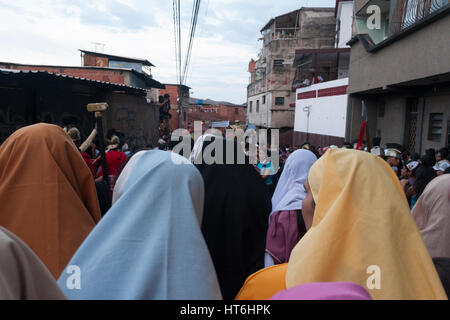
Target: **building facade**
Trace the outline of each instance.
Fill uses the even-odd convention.
[[[353,0],[338,0],[335,7],[336,27],[335,48],[331,49],[297,50],[294,62],[296,72],[294,86],[297,90],[293,144],[299,146],[306,142],[319,147],[334,145],[341,146],[345,141],[348,98],[347,92],[348,84],[348,75],[350,56],[350,48],[346,43],[352,38],[353,14]]]
[[[249,65],[250,79],[247,97],[247,120],[249,124],[254,125],[258,128],[288,128],[292,130],[294,123],[295,101],[295,90],[293,84],[296,73],[296,69],[293,64],[296,50],[305,49],[334,48],[336,25],[333,8],[302,8],[270,20],[261,31],[263,47],[257,60],[252,60]]]
[[[450,137],[450,60],[448,54],[450,47],[449,35],[450,27],[450,5],[448,0],[394,0],[388,1],[366,0],[356,0],[355,5],[355,18],[356,34],[349,43],[351,47],[349,88],[350,102],[348,108],[346,138],[351,141],[359,135],[362,122],[367,120],[371,137],[381,138],[382,146],[391,143],[401,144],[410,152],[422,153],[429,148],[437,149],[448,145]]]

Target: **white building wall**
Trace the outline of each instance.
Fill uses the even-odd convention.
[[[256,95],[248,98],[247,111],[247,118],[249,123],[261,127],[266,127],[270,124],[271,118],[271,113],[270,111],[272,107],[272,93],[268,92],[262,94]],[[260,104],[259,111],[257,113],[257,103],[258,99]],[[263,96],[265,96],[267,101],[263,104]],[[252,109],[250,113],[250,102],[252,102]]]
[[[350,47],[345,44],[351,40],[352,36],[353,18],[353,1],[347,1],[345,2],[340,2],[337,15],[337,19],[340,21],[339,40],[338,44],[338,48],[345,48]]]
[[[344,95],[330,96],[326,97],[297,100],[295,114],[295,131],[300,132],[331,136],[345,138],[348,95]],[[297,94],[311,91],[337,87],[348,85],[348,78],[344,78],[315,85],[297,90]],[[304,110],[306,107],[310,107],[310,112],[309,121],[307,114]]]

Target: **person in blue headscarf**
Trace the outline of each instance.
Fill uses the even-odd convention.
[[[204,183],[198,170],[184,158],[176,154],[160,151],[145,151],[138,153],[136,161],[132,158],[123,171],[116,185],[115,203],[108,213],[92,232],[73,257],[64,273],[60,277],[58,283],[69,299],[98,300],[222,300],[221,294],[211,257],[200,229],[203,216],[204,196]],[[78,285],[76,275],[78,271]]]

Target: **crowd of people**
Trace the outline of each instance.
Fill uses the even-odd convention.
[[[364,299],[447,299],[450,287],[450,183],[448,149],[429,150],[423,155],[409,154],[398,145],[382,150],[378,145],[365,152],[349,145],[315,148],[307,143],[296,148],[280,147],[280,169],[276,168],[271,159],[273,149],[259,145],[257,163],[251,163],[247,149],[236,142],[219,135],[204,135],[195,142],[191,155],[179,155],[169,146],[160,149],[147,146],[130,154],[120,133],[114,130],[107,133],[108,143],[106,156],[108,179],[103,178],[101,160],[95,144],[96,129],[83,144],[78,129],[46,124],[38,124],[17,130],[0,147],[0,198],[3,204],[0,216],[0,299],[169,300]],[[222,149],[214,164],[201,160],[218,140]],[[245,163],[237,162],[241,155]]]

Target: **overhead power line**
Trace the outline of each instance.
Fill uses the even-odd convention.
[[[174,26],[175,50],[176,60],[177,78],[180,85],[185,85],[189,69],[192,53],[193,44],[194,42],[201,0],[194,0],[192,10],[191,20],[190,25],[189,40],[185,58],[183,65],[182,56],[181,19],[181,11],[180,0],[173,0],[173,6],[174,16],[173,14]]]

